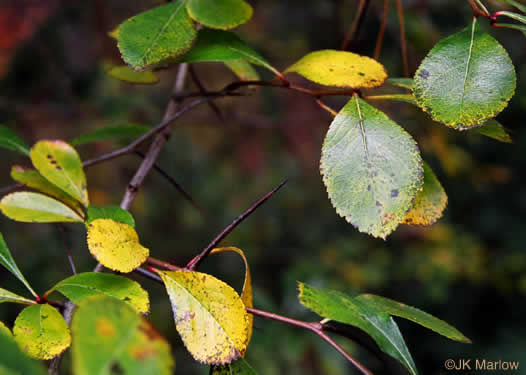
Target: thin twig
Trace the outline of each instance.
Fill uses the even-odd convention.
[[[207,91],[196,72],[193,66],[193,65],[190,64],[189,68],[189,72],[192,79],[195,84],[198,88],[201,93],[206,93]],[[216,115],[221,122],[224,122],[224,118],[221,111],[217,105],[213,102],[209,102],[208,104],[212,110]]]
[[[287,181],[286,179],[285,181],[281,182],[278,186],[254,203],[250,208],[237,218],[216,237],[199,255],[194,258],[187,264],[186,269],[194,271],[199,264],[216,246],[244,220],[278,191]]]
[[[320,98],[316,99],[316,102],[318,105],[319,106],[330,114],[331,114],[332,117],[335,117],[337,114],[337,112],[324,103]]]
[[[204,211],[202,208],[180,184],[171,176],[163,169],[162,169],[158,163],[154,163],[153,167],[156,171],[170,182],[193,206],[204,216]],[[143,159],[147,156],[143,152],[136,150],[134,153]]]
[[[158,259],[152,257],[148,257],[146,261],[146,264],[157,267],[173,271],[182,271],[186,269],[171,264]]]
[[[467,0],[472,9],[474,17],[478,17],[480,16],[485,17],[489,17],[490,15],[486,8],[484,6],[484,10],[481,10],[475,1],[476,0]]]
[[[308,330],[316,334],[332,346],[359,370],[365,375],[373,375],[373,373],[348,353],[330,337],[323,331],[323,325],[319,322],[305,322],[275,314],[252,308],[246,308],[246,311],[254,315],[262,317]]]
[[[57,225],[66,253],[69,263],[71,267],[72,271],[73,274],[76,275],[76,269],[72,256],[69,245],[68,246],[65,230],[64,225],[59,223]]]
[[[382,19],[376,43],[374,54],[374,58],[375,60],[379,60],[382,48],[385,31],[387,23],[388,13],[390,1],[388,0],[384,0],[384,3]]]
[[[359,35],[359,31],[363,22],[365,18],[366,13],[370,3],[370,0],[360,0],[357,12],[349,30],[346,35],[345,39],[342,44],[341,50],[345,51],[349,50],[352,45],[353,41],[357,40]]]
[[[400,31],[401,55],[402,53],[403,68],[404,76],[409,78],[409,68],[407,50],[407,42],[405,34],[405,22],[404,18],[402,0],[396,0],[397,9],[399,21]]]

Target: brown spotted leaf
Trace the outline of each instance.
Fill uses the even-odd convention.
[[[172,306],[176,327],[186,347],[195,359],[203,363],[213,365],[220,365],[227,364],[243,356],[248,343],[249,327],[249,320],[244,303],[232,287],[210,275],[198,272],[183,271],[171,272],[157,271],[165,284]]]
[[[165,375],[173,374],[174,363],[169,345],[152,326],[129,305],[114,298],[99,295],[91,298],[82,303],[73,317],[72,325],[73,339],[72,351],[73,361],[73,372],[77,375],[119,374],[126,375],[142,375],[146,374]]]

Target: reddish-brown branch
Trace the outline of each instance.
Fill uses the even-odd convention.
[[[384,3],[382,19],[377,39],[374,54],[374,58],[375,60],[379,60],[382,48],[385,31],[387,23],[388,13],[390,0],[384,0]]]
[[[172,271],[182,271],[186,269],[171,264],[152,257],[148,257],[146,261],[146,264],[160,268]]]
[[[488,18],[490,17],[490,14],[480,9],[474,0],[467,0],[472,9],[474,17],[478,17],[480,16]]]
[[[275,188],[257,201],[246,211],[237,218],[227,227],[215,238],[210,243],[199,255],[194,258],[187,264],[186,269],[191,270],[195,270],[199,264],[217,245],[243,221],[259,207],[264,203],[278,191],[287,181],[287,179],[281,183]]]
[[[404,76],[409,78],[409,69],[407,49],[407,42],[405,34],[405,22],[404,18],[402,0],[396,0],[397,9],[399,21],[400,31],[401,55],[402,53],[403,68]]]
[[[358,37],[360,28],[363,23],[368,8],[371,0],[360,0],[358,7],[357,12],[349,30],[346,35],[345,39],[342,44],[341,50],[345,51],[349,50],[352,45],[353,41],[355,41]]]
[[[358,369],[365,375],[373,375],[373,373],[348,353],[330,337],[323,331],[323,325],[319,322],[307,322],[298,320],[275,314],[252,308],[246,308],[247,312],[257,316],[287,324],[308,330],[316,334],[328,343],[341,354]]]

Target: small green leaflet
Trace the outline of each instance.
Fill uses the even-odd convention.
[[[227,365],[221,366],[212,366],[210,370],[210,375],[257,375],[257,373],[247,362],[243,357],[239,359],[234,361]]]
[[[414,83],[412,78],[388,78],[386,82],[388,84],[410,90],[412,90],[413,86],[413,82]]]
[[[41,363],[34,359],[30,358],[23,353],[19,346],[14,340],[12,336],[8,335],[0,330],[0,373],[3,375],[46,375],[47,373]]]
[[[382,351],[401,362],[413,375],[418,374],[415,365],[397,325],[392,318],[388,314],[377,309],[372,305],[346,295],[337,291],[324,289],[317,289],[309,286],[303,283],[299,283],[299,297],[300,303],[324,318],[332,320],[337,322],[354,326],[362,330],[372,337]]]
[[[473,133],[480,134],[504,143],[514,143],[510,135],[504,126],[497,121],[492,119],[486,122],[483,126],[473,129]]]
[[[154,73],[150,71],[136,72],[128,66],[124,65],[122,66],[114,66],[106,70],[106,74],[111,77],[127,83],[144,84],[155,84],[160,81],[158,76]]]
[[[147,313],[149,310],[149,300],[148,293],[138,283],[123,276],[106,273],[99,273],[89,272],[75,275],[63,280],[57,284],[45,294],[46,297],[56,290],[78,305],[87,299],[96,295],[103,295],[117,299],[130,305],[140,313]]]
[[[124,61],[137,71],[146,69],[165,60],[182,55],[190,49],[196,38],[197,34],[194,23],[189,16],[186,9],[186,1],[179,1],[169,3],[139,14],[127,20],[119,26],[117,36],[119,49]]]
[[[248,21],[252,17],[253,11],[252,7],[243,0],[187,0],[187,9],[190,16],[197,22],[210,28],[227,30],[234,28]]]
[[[32,147],[30,156],[33,164],[43,177],[80,202],[87,208],[89,205],[86,178],[80,158],[75,149],[67,143],[59,140],[44,140],[38,142]]]
[[[115,374],[115,370],[119,369],[119,374],[126,375],[169,375],[173,374],[174,362],[169,344],[156,330],[129,305],[114,298],[103,296],[95,296],[83,302],[73,316],[71,327],[73,335],[72,353],[73,371],[74,375],[86,375]]]
[[[490,35],[480,31],[475,17],[472,25],[457,33],[440,41],[423,61],[415,74],[413,90],[417,103],[424,111],[429,112],[433,119],[459,130],[467,129],[480,125],[490,118],[494,117],[504,109],[514,94],[516,83],[516,78],[513,64],[505,49]]]
[[[98,219],[111,219],[117,222],[127,224],[133,228],[135,227],[135,222],[133,217],[128,211],[121,208],[117,206],[94,206],[92,205],[88,207],[86,225],[88,225],[92,222]]]
[[[11,254],[11,253],[3,237],[2,233],[0,233],[0,263],[5,267],[22,282],[25,286],[31,293],[35,298],[37,295],[31,287],[19,269]]]
[[[196,45],[185,55],[178,61],[183,62],[193,63],[198,62],[224,62],[238,60],[245,60],[253,64],[259,65],[268,69],[274,73],[279,75],[279,71],[268,63],[263,57],[249,47],[235,34],[231,32],[216,30],[204,29],[199,32]]]
[[[356,299],[372,305],[379,310],[394,316],[400,317],[414,322],[452,340],[467,343],[471,343],[471,341],[455,328],[447,323],[421,310],[387,298],[370,294],[364,294],[356,297]]]
[[[17,303],[26,305],[30,305],[35,304],[35,301],[30,300],[2,288],[0,288],[0,303],[9,302],[13,303]]]
[[[332,121],[322,148],[321,171],[331,201],[337,212],[360,231],[384,239],[398,226],[412,206],[415,196],[422,188],[423,167],[419,151],[412,137],[384,114],[360,99],[355,95]]]
[[[13,333],[15,340],[19,345],[29,356],[39,359],[50,359],[61,353],[68,348],[71,342],[71,337],[68,326],[61,314],[54,308],[47,304],[40,304],[27,307],[20,313],[15,322],[13,329]]]
[[[78,136],[71,141],[71,144],[76,146],[94,142],[111,141],[133,140],[143,135],[152,129],[150,127],[138,124],[125,124],[121,125],[109,126],[103,128],[97,129],[85,134]]]
[[[84,222],[83,218],[69,207],[60,202],[45,195],[31,192],[16,192],[4,196],[0,202],[0,209],[5,215],[13,220],[23,222],[47,223],[52,222]]]
[[[10,150],[19,152],[29,157],[29,146],[19,137],[12,131],[4,125],[0,125],[0,146]]]

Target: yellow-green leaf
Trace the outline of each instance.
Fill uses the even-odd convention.
[[[225,30],[234,28],[248,21],[252,17],[253,11],[252,7],[243,0],[187,0],[187,7],[189,15],[196,21],[205,26],[216,29],[221,29]]]
[[[113,270],[125,273],[130,272],[139,267],[149,257],[149,250],[141,245],[136,231],[129,225],[109,219],[96,219],[88,225],[88,246],[91,253],[102,265]]]
[[[44,295],[47,296],[56,290],[78,305],[87,299],[97,295],[103,295],[120,300],[128,304],[134,308],[140,313],[147,313],[149,310],[149,297],[147,292],[138,283],[123,276],[106,273],[87,272],[74,275],[62,281],[57,284]]]
[[[0,288],[0,303],[9,302],[23,304],[28,305],[35,304],[35,302],[24,297],[18,295],[2,288]]]
[[[130,83],[141,84],[155,84],[159,82],[159,77],[154,73],[150,71],[137,72],[125,65],[121,66],[114,66],[109,68],[106,72],[106,74],[113,78],[126,82]]]
[[[497,121],[493,119],[489,120],[481,126],[473,129],[473,133],[479,134],[496,140],[505,143],[513,143],[511,136],[503,125]]]
[[[55,309],[49,305],[44,304],[27,307],[23,310],[17,318],[14,325],[13,332],[16,341],[24,352],[30,356],[39,359],[50,359],[63,352],[71,344],[71,338],[68,326],[61,314]]]
[[[423,165],[424,177],[423,189],[416,196],[413,206],[402,222],[402,224],[419,225],[431,225],[441,218],[446,207],[448,198],[442,186],[436,176],[428,165],[424,161]]]
[[[16,181],[30,188],[35,189],[64,203],[75,210],[80,216],[85,217],[80,204],[80,203],[46,179],[36,170],[26,168],[16,165],[11,168],[11,177]]]
[[[284,73],[295,72],[316,83],[327,86],[359,88],[372,88],[380,86],[384,83],[387,78],[387,74],[384,67],[374,59],[349,52],[332,50],[321,50],[310,53],[288,68]]]
[[[12,336],[12,332],[11,331],[4,323],[0,321],[0,334],[3,334],[8,336]]]
[[[67,193],[72,197],[81,202],[85,207],[89,207],[86,179],[80,158],[75,149],[65,142],[58,140],[44,140],[36,143],[32,148],[30,154],[32,162],[36,169],[49,181]]]
[[[155,329],[130,306],[116,299],[105,296],[94,296],[80,305],[72,320],[73,343],[72,347],[73,373],[77,375],[107,375],[111,374],[134,375],[168,375],[173,374],[174,362],[169,344]]]
[[[239,60],[234,60],[224,61],[224,63],[227,67],[231,69],[234,74],[240,79],[244,81],[257,80],[261,79],[259,75],[252,65],[246,60],[242,59],[237,59]]]
[[[243,356],[248,343],[249,325],[248,315],[243,302],[232,287],[212,276],[204,273],[185,271],[167,272],[157,271],[165,284],[172,306],[176,327],[186,347],[195,359],[205,364],[218,365],[226,364]]]
[[[16,192],[8,195],[4,196],[0,202],[0,210],[8,217],[14,220],[22,222],[38,222],[42,223],[53,222],[83,222],[84,220],[78,213],[62,203],[54,199],[42,194],[30,192]]]
[[[241,299],[246,307],[253,308],[253,292],[251,278],[250,270],[248,262],[244,253],[241,249],[234,247],[225,247],[223,248],[217,248],[212,250],[211,254],[226,252],[235,252],[241,256],[245,264],[245,277],[241,295]],[[248,314],[249,323],[248,342],[250,342],[253,326],[253,314]]]
[[[10,333],[8,334],[2,330],[0,330],[0,375],[45,375],[47,372],[39,361],[28,357],[27,355],[23,354],[21,350]]]

